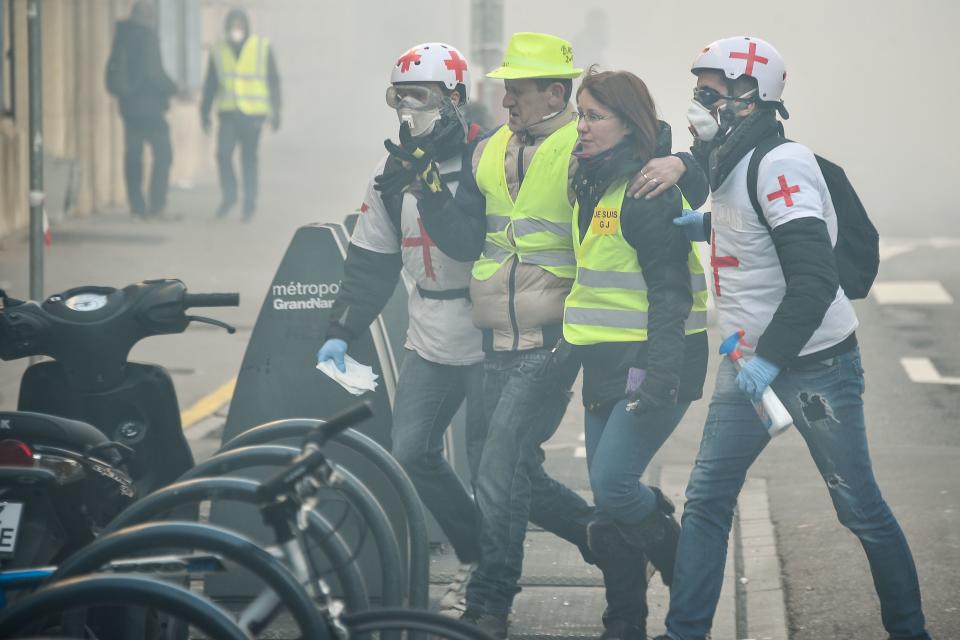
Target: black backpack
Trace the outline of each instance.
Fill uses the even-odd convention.
[[[815,155],[829,191],[837,217],[838,234],[834,252],[842,288],[849,299],[860,299],[866,297],[877,275],[879,264],[879,235],[843,169],[839,166],[820,156]],[[777,146],[792,141],[778,136],[763,140],[756,148],[748,165],[747,186],[751,203],[761,223],[770,232],[770,227],[762,212],[757,196],[758,166],[764,156]]]

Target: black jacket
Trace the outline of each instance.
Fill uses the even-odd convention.
[[[126,119],[148,119],[161,117],[169,107],[169,99],[178,89],[163,68],[158,35],[154,29],[131,20],[117,21],[114,38],[105,73],[106,86],[109,93],[117,97],[121,114]]]
[[[701,397],[708,357],[707,332],[685,336],[684,324],[693,304],[690,276],[687,262],[690,245],[684,232],[671,221],[681,213],[681,199],[678,190],[672,189],[652,200],[625,198],[620,215],[621,232],[628,244],[635,250],[647,286],[648,308],[648,337],[646,341],[605,343],[576,347],[584,368],[583,395],[584,406],[593,411],[605,410],[624,397],[628,370],[634,368],[646,370],[643,392],[665,403],[693,401]],[[582,162],[574,182],[577,189],[579,207],[578,231],[581,240],[589,228],[596,203],[610,184],[621,177],[635,175],[639,168],[628,159],[633,150],[623,145],[606,157]],[[670,152],[669,131],[667,127],[657,154],[663,156]]]

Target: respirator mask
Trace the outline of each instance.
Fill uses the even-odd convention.
[[[391,86],[386,90],[386,104],[397,112],[399,121],[408,125],[412,136],[419,137],[429,135],[441,119],[445,98],[438,90],[414,85],[400,86]]]
[[[691,128],[698,139],[704,142],[710,142],[716,139],[719,134],[722,138],[729,134],[736,125],[739,119],[736,113],[744,108],[750,102],[749,98],[757,92],[755,88],[740,96],[724,95],[712,88],[705,86],[694,88],[694,96],[687,113],[687,118]],[[715,113],[712,106],[721,100],[727,101],[717,107]]]

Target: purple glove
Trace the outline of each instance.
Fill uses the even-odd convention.
[[[759,402],[765,389],[771,384],[780,372],[780,368],[770,361],[759,356],[755,356],[745,364],[736,377],[736,383],[739,389],[754,401]]]

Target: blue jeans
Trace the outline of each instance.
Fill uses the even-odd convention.
[[[627,400],[621,400],[609,413],[585,411],[585,433],[587,461],[598,521],[614,521],[627,525],[637,525],[656,507],[656,497],[650,489],[639,481],[652,458],[675,429],[689,406],[687,402],[661,410],[635,415],[626,411]]]
[[[540,373],[550,356],[550,349],[541,348],[525,351],[488,354],[483,364],[483,392],[488,431],[480,463],[476,495],[482,517],[480,562],[467,587],[467,607],[472,611],[506,616],[519,589],[518,582],[522,572],[523,548],[528,520],[578,546],[585,557],[590,558],[586,540],[586,526],[593,516],[593,508],[577,494],[548,476],[543,468],[545,456],[541,445],[554,434],[565,412],[576,371]]]
[[[401,366],[393,414],[392,453],[410,477],[424,504],[431,512],[462,562],[475,562],[479,557],[479,513],[473,499],[443,455],[443,436],[456,412],[466,398],[466,448],[471,477],[475,480],[485,434],[485,423],[481,402],[481,365],[452,366],[426,361],[415,352],[408,351]]]
[[[918,580],[912,555],[900,526],[882,496],[873,474],[867,443],[862,400],[864,381],[859,349],[822,361],[783,370],[771,385],[792,416],[827,487],[840,522],[859,538],[868,559],[880,605],[883,625],[893,639],[930,639],[925,631]],[[737,497],[749,468],[770,439],[743,393],[735,386],[736,368],[726,359],[721,363],[696,463],[689,481],[667,624],[668,633],[675,640],[702,640],[709,632],[721,589],[729,533]]]

